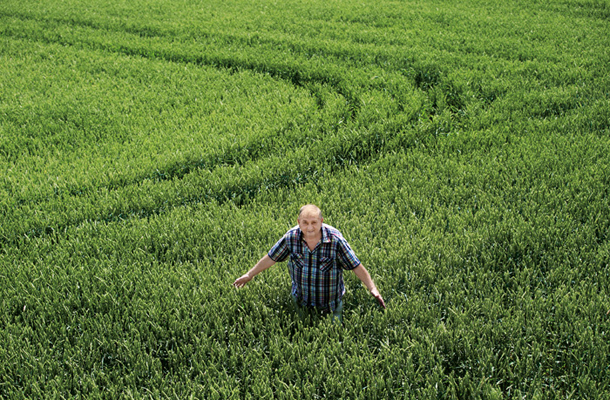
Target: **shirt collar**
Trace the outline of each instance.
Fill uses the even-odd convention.
[[[322,243],[327,243],[331,242],[331,237],[328,229],[325,224],[322,224],[322,229],[321,227],[322,233]]]

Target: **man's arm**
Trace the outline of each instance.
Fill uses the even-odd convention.
[[[372,295],[376,298],[382,308],[383,307],[385,310],[385,303],[382,297],[376,287],[370,275],[363,265],[360,264],[353,270],[356,275],[364,284]]]
[[[259,260],[257,264],[252,268],[244,275],[235,280],[233,284],[236,288],[241,288],[255,276],[259,273],[270,267],[276,263],[267,254]]]

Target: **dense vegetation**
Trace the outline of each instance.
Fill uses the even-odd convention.
[[[606,0],[468,1],[208,0],[66,1],[3,0],[0,4],[0,398],[414,398],[610,398],[610,239],[610,5]],[[300,319],[291,307],[288,275],[283,264],[270,269],[238,291],[230,283],[250,268],[296,220],[297,209],[309,201],[321,206],[327,222],[341,230],[375,280],[389,307],[382,312],[352,273],[348,275],[343,328],[326,319]]]

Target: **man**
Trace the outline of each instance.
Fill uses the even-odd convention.
[[[297,306],[304,307],[324,313],[333,313],[333,319],[342,320],[342,297],[345,291],[342,274],[342,270],[352,270],[376,299],[381,307],[385,308],[385,303],[366,269],[360,262],[351,248],[340,232],[336,229],[323,223],[322,212],[318,207],[309,203],[301,208],[297,219],[298,225],[287,232],[257,264],[244,275],[235,280],[233,285],[238,288],[242,287],[259,273],[279,262],[283,261],[290,257],[288,266],[292,282],[292,297]]]

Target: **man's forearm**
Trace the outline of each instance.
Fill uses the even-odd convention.
[[[363,265],[361,264],[353,270],[356,275],[363,283],[367,288],[370,292],[377,288],[376,287],[370,275]]]
[[[375,285],[367,270],[361,264],[353,270],[357,276],[364,284],[372,295],[376,298],[380,306],[385,310],[386,306],[382,296],[381,295]]]
[[[261,272],[275,264],[275,260],[274,262],[267,254],[265,256],[260,259],[254,267],[249,270],[247,274],[252,278]]]
[[[255,276],[259,273],[275,264],[275,262],[267,255],[259,260],[259,262],[245,274],[235,280],[233,284],[236,288],[241,288]]]

